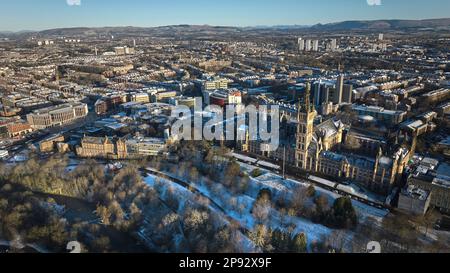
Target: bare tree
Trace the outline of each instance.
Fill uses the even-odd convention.
[[[308,194],[307,189],[301,186],[297,186],[293,191],[292,196],[291,207],[297,211],[299,211],[303,209],[307,200],[308,200]]]

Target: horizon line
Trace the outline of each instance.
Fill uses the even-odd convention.
[[[232,25],[224,25],[202,24],[188,24],[184,23],[174,24],[161,25],[147,26],[127,25],[105,26],[77,26],[59,27],[39,29],[40,30],[25,29],[16,31],[6,30],[0,30],[0,33],[11,33],[15,34],[23,32],[41,32],[51,30],[66,29],[87,28],[91,29],[100,28],[127,28],[125,27],[134,28],[155,28],[177,26],[200,26],[221,27],[244,28],[268,28],[283,27],[296,26],[301,27],[308,28],[319,25],[331,25],[346,22],[360,21],[363,22],[386,21],[416,21],[439,20],[443,20],[450,19],[450,17],[439,17],[437,18],[408,19],[396,19],[398,18],[390,19],[352,19],[332,22],[326,23],[304,24],[285,24],[263,25],[250,25],[246,26]]]

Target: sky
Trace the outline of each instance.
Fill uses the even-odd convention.
[[[328,23],[349,20],[400,19],[425,19],[449,17],[450,5],[450,0],[1,0],[0,5],[0,31],[42,30],[54,28],[77,27],[130,26],[148,27],[181,24],[236,26],[287,25],[310,25],[320,23]]]

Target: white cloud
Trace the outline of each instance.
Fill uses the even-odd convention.
[[[81,4],[81,0],[66,0],[67,4],[70,6],[80,6]]]
[[[378,6],[382,5],[382,0],[367,0],[367,4],[370,6]]]

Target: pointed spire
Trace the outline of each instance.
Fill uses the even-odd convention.
[[[309,82],[306,84],[305,101],[305,106],[308,112],[310,111],[310,104],[311,106],[310,97],[311,89],[311,85]]]
[[[311,102],[310,95],[311,97],[311,85],[308,81],[308,83],[306,83],[305,93],[304,97],[303,102],[299,102],[298,107],[298,114],[303,113],[309,114],[309,113],[313,112],[313,105]]]
[[[378,156],[377,154],[378,158],[381,158],[383,155],[383,151],[381,146],[379,146],[378,152]]]

